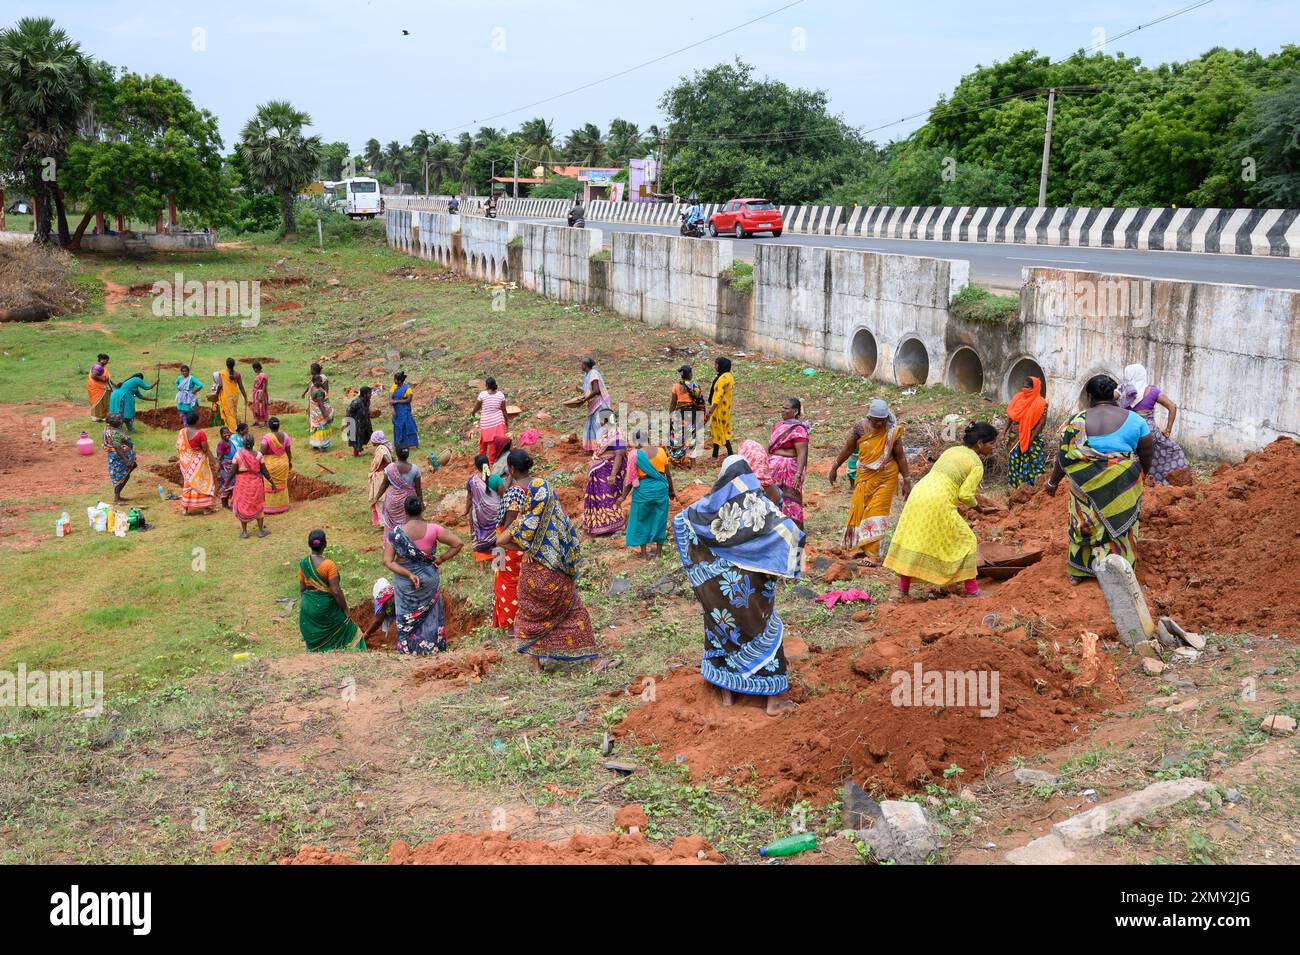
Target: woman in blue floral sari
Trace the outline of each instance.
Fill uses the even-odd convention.
[[[701,677],[721,690],[723,705],[732,705],[736,693],[767,697],[766,713],[778,715],[796,704],[783,697],[789,688],[787,664],[782,648],[783,624],[774,604],[777,578],[799,578],[805,534],[774,502],[775,489],[764,490],[743,456],[733,455],[724,460],[721,473],[710,494],[678,514],[672,523],[678,552],[690,582],[703,608],[705,621],[705,647],[701,663]]]
[[[392,572],[396,606],[397,648],[400,653],[423,654],[445,651],[445,607],[441,597],[439,566],[457,555],[463,547],[463,542],[457,535],[438,524],[424,521],[420,516],[424,506],[420,498],[412,493],[405,501],[406,522],[389,530],[385,537],[384,564]],[[440,555],[435,554],[440,542],[448,549]]]

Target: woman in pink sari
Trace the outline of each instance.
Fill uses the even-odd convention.
[[[782,511],[802,529],[804,525],[803,490],[808,458],[809,426],[800,418],[801,402],[796,397],[785,400],[781,413],[781,419],[773,427],[768,446],[768,465],[773,481],[783,493]]]
[[[409,461],[409,446],[399,446],[396,450],[396,459],[385,468],[379,490],[381,499],[380,514],[386,535],[406,522],[407,514],[405,507],[407,498],[413,496],[423,499],[419,467]]]
[[[234,514],[241,524],[240,538],[248,538],[248,523],[256,520],[259,537],[265,537],[271,532],[264,527],[265,486],[264,478],[274,492],[278,486],[266,469],[261,453],[242,447],[236,452],[234,460],[235,484],[232,505]]]
[[[268,377],[262,370],[262,364],[256,361],[251,364],[255,374],[250,405],[254,425],[264,426],[268,423],[269,411],[269,384]]]

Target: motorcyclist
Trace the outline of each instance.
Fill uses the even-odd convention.
[[[704,221],[704,211],[697,195],[693,193],[688,201],[692,203],[688,209],[684,223],[688,228],[698,223],[703,227]]]
[[[568,213],[567,219],[570,226],[574,226],[575,222],[581,221],[585,223],[585,208],[580,196],[575,196],[574,204]]]
[[[457,196],[453,196],[449,198],[448,207],[449,214],[458,214],[459,202]]]

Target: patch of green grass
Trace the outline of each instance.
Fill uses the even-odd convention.
[[[722,274],[724,279],[729,282],[733,291],[739,294],[747,294],[752,291],[754,270],[752,264],[737,258]]]
[[[969,284],[960,290],[950,303],[950,310],[956,317],[968,321],[995,324],[1007,324],[1019,315],[1019,297],[996,294],[981,286]]]

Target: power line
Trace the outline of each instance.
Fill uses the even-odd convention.
[[[617,78],[677,55],[776,15],[803,3],[805,0],[793,0],[783,6],[682,47],[593,81],[513,109],[488,116],[481,120],[475,120],[439,131],[439,135],[463,129],[536,107],[590,88]]]

